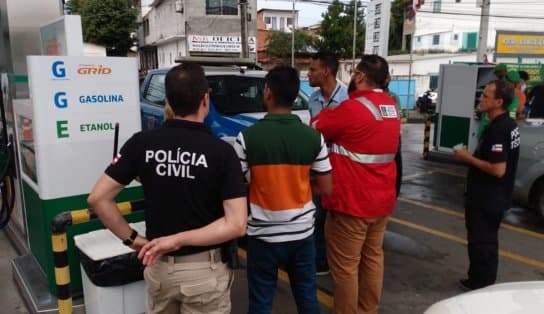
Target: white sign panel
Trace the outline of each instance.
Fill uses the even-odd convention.
[[[216,36],[194,35],[189,35],[189,51],[198,52],[211,52],[234,53],[241,53],[241,36]],[[256,53],[256,38],[253,36],[248,37],[248,42],[249,52]]]
[[[367,7],[366,24],[365,50],[365,54],[375,54],[384,57],[388,57],[388,44],[391,8],[391,4],[390,0],[370,0]]]
[[[138,88],[137,63],[135,58],[28,56],[27,60],[33,113],[32,129],[37,171],[37,179],[41,199],[48,199],[89,193],[94,183],[113,158],[114,128],[116,123],[120,124],[119,147],[134,133],[141,129],[141,123]]]
[[[42,51],[42,55],[55,55],[78,56],[82,56],[84,51],[83,46],[81,19],[80,15],[66,15],[40,28],[40,32]]]

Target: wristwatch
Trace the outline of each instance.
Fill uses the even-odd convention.
[[[138,232],[136,230],[132,229],[131,228],[132,232],[129,238],[125,239],[122,243],[127,246],[131,246],[134,242],[134,241],[138,235]]]

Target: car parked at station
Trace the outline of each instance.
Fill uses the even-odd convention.
[[[520,124],[520,134],[521,140],[520,153],[516,175],[514,191],[514,199],[525,205],[528,205],[536,210],[544,218],[544,119],[528,119]]]
[[[211,127],[213,134],[231,143],[240,131],[253,124],[267,114],[263,99],[264,81],[267,71],[248,69],[243,66],[233,65],[215,66],[204,66],[204,70],[209,83],[210,93],[210,111],[205,121],[207,125]],[[142,129],[150,129],[160,126],[164,119],[165,93],[164,83],[166,74],[169,69],[150,70],[140,87]],[[293,113],[298,115],[304,123],[308,123],[310,119],[308,109],[308,95],[301,90],[293,106]]]

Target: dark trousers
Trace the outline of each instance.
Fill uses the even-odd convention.
[[[292,292],[296,301],[298,313],[305,314],[312,314],[319,313],[319,307],[316,294],[317,290],[316,278],[314,236],[302,240],[278,243],[269,243],[248,236],[247,259],[247,271],[249,294],[249,314],[255,314],[259,313],[267,314],[271,313],[277,280],[278,268],[284,266],[288,274]]]
[[[314,239],[315,237],[316,261],[316,266],[320,269],[328,269],[328,266],[326,250],[326,245],[324,227],[326,219],[327,210],[322,207],[321,202],[321,197],[318,195],[314,195],[313,200],[316,207],[315,226]]]
[[[505,210],[496,208],[491,209],[484,206],[471,206],[467,203],[465,218],[465,222],[467,230],[468,246],[468,253],[470,265],[468,272],[469,281],[472,288],[476,289],[493,284],[496,280],[498,265],[498,232],[504,211]]]

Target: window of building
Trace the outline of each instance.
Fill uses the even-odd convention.
[[[293,27],[293,18],[288,17],[287,20],[287,26],[291,28]]]
[[[279,25],[279,29],[283,31],[285,30],[285,17],[280,17],[279,22],[280,22]]]
[[[377,29],[379,29],[381,25],[381,18],[375,18],[374,24],[374,28]]]
[[[375,15],[377,15],[381,14],[381,8],[382,4],[376,4],[375,7]]]
[[[432,44],[435,45],[439,45],[440,43],[440,35],[433,35],[432,40]]]
[[[150,31],[149,28],[149,21],[146,17],[143,22],[143,26],[144,36],[149,36]]]
[[[374,32],[373,37],[373,42],[379,42],[380,38],[380,32]]]
[[[272,24],[271,28],[274,30],[277,30],[278,29],[277,25],[277,21],[276,17],[272,17],[271,20],[272,21],[271,26]]]
[[[421,41],[421,36],[417,36],[416,39],[419,44]]]
[[[379,46],[373,46],[373,54],[378,55],[380,53],[379,48]]]
[[[439,76],[437,75],[431,75],[430,77],[429,88],[433,90],[436,90],[438,88],[438,84]]]
[[[453,39],[455,41],[457,41],[459,36],[457,35],[459,34],[454,34]]]
[[[238,0],[206,0],[206,15],[238,15]]]
[[[455,3],[461,3],[461,0],[455,0]]]
[[[478,33],[476,32],[469,32],[467,33],[463,33],[463,44],[462,46],[463,50],[477,50],[478,38]]]
[[[441,7],[442,1],[440,0],[435,0],[433,3],[433,13],[440,13],[441,11]]]
[[[264,20],[268,30],[269,27],[267,26],[271,24],[271,18],[269,17],[265,17]]]

